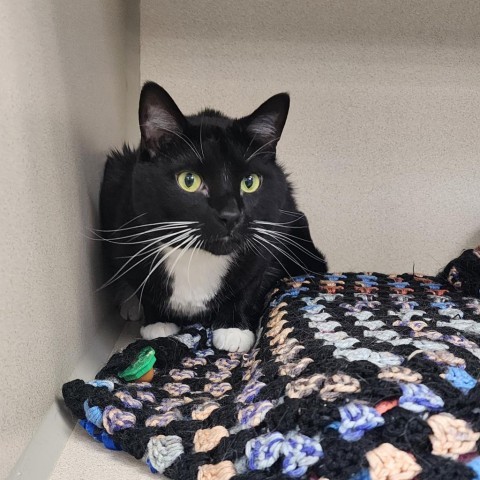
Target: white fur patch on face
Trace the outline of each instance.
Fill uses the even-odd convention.
[[[221,328],[213,331],[213,345],[218,349],[230,352],[247,352],[253,347],[255,340],[255,336],[253,332],[249,330],[242,330],[238,328]]]
[[[170,275],[172,294],[169,300],[169,308],[182,315],[191,316],[204,312],[207,304],[217,293],[221,286],[223,278],[227,272],[232,259],[232,255],[214,255],[204,250],[198,249],[176,250],[166,257],[165,268]]]
[[[177,334],[180,330],[180,327],[172,323],[168,323],[159,322],[145,326],[140,329],[140,332],[143,338],[147,340],[150,340],[161,337],[166,337]]]

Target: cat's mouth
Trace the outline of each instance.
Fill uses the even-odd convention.
[[[224,236],[211,239],[205,242],[203,248],[213,254],[218,255],[227,255],[232,253],[237,250],[241,247],[241,240],[238,236],[234,235],[224,235]]]

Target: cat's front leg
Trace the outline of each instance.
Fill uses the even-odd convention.
[[[149,303],[150,302],[143,302],[145,325],[140,330],[141,337],[147,340],[150,340],[161,337],[166,337],[177,334],[180,330],[180,327],[176,324],[171,322],[159,321],[161,318],[157,308]]]
[[[218,349],[230,352],[247,352],[252,348],[255,342],[255,335],[251,328],[249,319],[242,315],[239,305],[233,303],[222,307],[216,315],[212,325],[213,329],[213,345]]]
[[[232,327],[228,328],[219,328],[213,330],[213,345],[218,349],[230,352],[247,352],[252,348],[255,342],[255,335],[251,330]]]
[[[140,321],[143,317],[143,308],[135,292],[134,288],[124,281],[121,284],[115,287],[115,303],[118,307],[120,315],[124,320],[131,321]]]
[[[152,324],[146,325],[140,328],[140,333],[142,337],[147,340],[150,340],[161,337],[166,337],[171,336],[176,334],[180,331],[180,327],[174,323],[168,322],[157,322]]]

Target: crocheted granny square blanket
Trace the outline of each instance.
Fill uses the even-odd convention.
[[[407,275],[359,274],[350,273],[299,277],[282,281],[272,294],[253,350],[247,354],[221,352],[212,348],[210,330],[197,326],[177,336],[149,341],[139,340],[113,356],[94,381],[76,380],[63,385],[65,402],[89,434],[108,448],[121,449],[146,462],[152,472],[159,472],[174,480],[236,480],[283,479],[376,480],[401,479],[456,480],[480,478],[480,457],[477,453],[480,436],[480,346],[480,299],[459,294],[427,277]],[[152,382],[125,381],[119,376],[147,346],[154,349],[156,360]]]

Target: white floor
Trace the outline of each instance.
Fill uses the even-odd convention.
[[[80,426],[76,426],[59,459],[49,480],[89,480],[93,479],[104,480],[115,480],[131,478],[137,480],[151,480],[155,478],[162,478],[157,475],[151,474],[146,464],[123,452],[112,451],[107,449],[100,443],[93,440]]]
[[[131,478],[138,480],[166,479],[165,477],[150,473],[146,464],[123,452],[107,450],[101,443],[94,441],[78,424],[74,429],[51,475],[49,480],[89,480],[93,479],[102,480],[115,480]],[[138,337],[139,324],[133,323],[127,323],[115,346],[114,352],[125,346]]]

